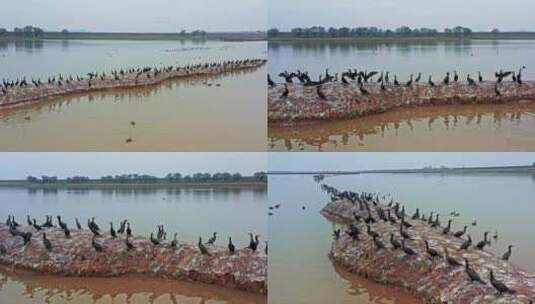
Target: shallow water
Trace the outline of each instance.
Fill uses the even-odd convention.
[[[396,290],[378,286],[360,278],[360,288],[355,290],[353,282],[355,276],[336,269],[328,258],[332,237],[333,225],[318,213],[329,200],[329,196],[322,192],[318,183],[310,176],[271,176],[269,180],[269,204],[281,203],[281,207],[268,220],[271,248],[269,281],[271,303],[407,303],[413,303],[410,298]],[[498,230],[498,240],[493,240],[489,250],[502,256],[508,244],[514,244],[511,262],[529,271],[535,271],[535,261],[532,257],[535,253],[535,224],[530,217],[535,211],[533,202],[535,195],[535,177],[528,175],[440,175],[414,174],[408,175],[378,174],[372,175],[335,176],[328,177],[322,182],[345,190],[379,192],[389,194],[407,207],[410,215],[418,207],[427,214],[432,210],[442,214],[441,221],[445,222],[449,213],[455,210],[461,213],[460,217],[454,218],[453,231],[461,230],[463,225],[477,219],[478,226],[469,226],[469,231],[475,242],[481,240],[483,231],[490,231],[491,236]]]
[[[480,105],[456,105],[398,109],[379,114],[356,119],[326,122],[301,123],[291,126],[270,126],[268,134],[269,139],[268,148],[274,151],[420,151],[529,151],[535,149],[535,103],[528,104]]]
[[[0,112],[0,148],[4,151],[144,151],[230,151],[239,147],[241,151],[260,151],[265,149],[266,118],[265,79],[266,66],[256,69],[231,73],[215,77],[168,81],[159,86],[136,89],[107,91],[83,95],[55,98],[42,104],[19,109]],[[45,41],[39,42],[0,43],[0,78],[32,77],[45,79],[58,73],[80,75],[90,72],[142,66],[183,65],[207,62],[251,58],[262,58],[266,56],[266,42],[174,41]],[[130,144],[125,141],[132,138]]]
[[[283,127],[270,125],[268,131],[268,148],[275,151],[316,150],[356,151],[360,150],[383,151],[446,151],[450,150],[503,151],[530,151],[535,149],[535,144],[532,139],[534,122],[533,107],[525,111],[521,107],[497,106],[481,106],[484,116],[480,124],[458,124],[455,128],[446,126],[435,126],[429,130],[427,121],[441,115],[459,116],[460,121],[473,119],[468,115],[462,113],[473,112],[475,107],[439,107],[435,110],[424,109],[420,110],[411,109],[395,111],[370,117],[333,122],[308,124],[304,126],[295,125]],[[485,79],[493,79],[494,72],[500,69],[509,70],[517,70],[524,65],[528,68],[523,72],[523,80],[535,80],[535,41],[514,40],[510,41],[469,40],[465,41],[433,42],[418,43],[412,42],[298,42],[293,43],[279,42],[270,42],[268,46],[269,58],[269,73],[278,83],[284,80],[276,75],[283,71],[307,71],[314,80],[329,67],[329,74],[342,73],[349,68],[363,70],[390,71],[391,82],[396,73],[400,82],[408,80],[410,74],[422,73],[422,80],[427,81],[427,76],[432,75],[435,82],[441,81],[447,71],[458,70],[461,80],[466,79],[467,72],[475,79],[479,70]],[[522,112],[521,119],[510,121],[503,118],[499,124],[494,123],[494,113],[503,114]]]
[[[265,239],[267,234],[266,219],[266,209],[267,193],[265,189],[185,188],[114,188],[102,190],[90,189],[84,190],[52,189],[0,188],[0,218],[4,221],[8,214],[14,214],[19,223],[25,223],[27,213],[36,218],[38,222],[44,222],[45,215],[62,215],[63,220],[74,228],[74,218],[78,217],[85,228],[88,217],[95,216],[97,222],[103,230],[109,229],[109,222],[113,221],[116,230],[120,220],[127,219],[131,222],[133,234],[149,236],[150,232],[156,232],[156,225],[163,224],[171,239],[174,232],[178,232],[178,240],[195,243],[200,235],[207,239],[215,231],[219,232],[217,244],[225,245],[230,235],[237,247],[247,246],[249,238],[247,233],[251,231],[261,235],[261,239]],[[141,278],[85,279],[75,278],[61,278],[32,274],[14,274],[2,271],[0,275],[0,303],[42,303],[44,298],[48,298],[50,303],[112,303],[144,303],[150,298],[159,300],[154,303],[173,303],[172,298],[181,303],[199,303],[204,300],[208,303],[262,303],[266,300],[259,296],[218,287],[164,280]]]

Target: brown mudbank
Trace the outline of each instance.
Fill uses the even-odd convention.
[[[261,59],[249,59],[237,62],[209,63],[195,66],[177,67],[168,67],[162,68],[156,75],[154,71],[125,73],[119,77],[117,73],[117,78],[111,74],[103,76],[98,75],[92,79],[77,80],[73,80],[68,83],[63,81],[60,86],[56,83],[50,84],[44,83],[37,87],[31,83],[25,87],[15,86],[6,90],[6,94],[0,94],[0,108],[11,108],[37,102],[48,98],[73,94],[123,88],[136,88],[144,86],[156,85],[170,79],[217,75],[229,72],[257,68],[265,64],[267,60]]]
[[[206,283],[258,293],[267,294],[267,256],[260,250],[253,252],[248,249],[240,249],[230,255],[225,247],[207,245],[210,255],[202,255],[196,246],[180,242],[176,249],[171,248],[169,241],[155,247],[146,237],[135,237],[130,239],[136,249],[127,250],[124,236],[120,235],[115,239],[107,234],[95,239],[105,249],[102,253],[95,251],[91,243],[93,234],[88,230],[71,230],[71,239],[66,239],[63,231],[55,227],[44,230],[52,245],[52,250],[48,252],[42,242],[42,232],[26,226],[18,229],[22,231],[31,231],[33,235],[30,243],[24,247],[22,237],[11,235],[6,224],[0,224],[0,243],[8,251],[0,256],[0,263],[10,267],[66,276],[86,276],[109,277],[134,274],[171,279],[186,280]]]
[[[287,96],[283,96],[284,85],[278,85],[268,88],[268,122],[273,123],[286,123],[298,121],[348,119],[384,112],[394,108],[421,106],[456,104],[495,104],[521,100],[535,102],[535,82],[525,82],[521,85],[511,82],[505,82],[498,84],[499,96],[495,93],[495,82],[486,82],[469,85],[465,83],[455,83],[448,85],[439,84],[434,87],[424,84],[414,84],[409,87],[402,85],[396,86],[392,84],[386,85],[385,91],[381,91],[380,84],[371,82],[364,84],[364,89],[370,93],[364,96],[360,91],[359,86],[356,82],[345,84],[338,82],[330,82],[321,85],[321,91],[326,99],[321,99],[317,94],[315,86],[304,86],[300,84],[287,84],[289,92]]]
[[[401,249],[393,250],[389,240],[390,232],[394,233],[395,238],[400,242],[399,225],[393,225],[380,220],[372,226],[373,231],[379,233],[381,241],[386,245],[386,249],[377,250],[372,238],[367,235],[364,224],[360,224],[359,228],[364,231],[360,235],[360,241],[355,241],[344,232],[338,240],[333,241],[330,256],[334,263],[349,271],[381,283],[400,287],[410,292],[427,303],[528,303],[535,298],[535,274],[530,274],[486,251],[472,248],[466,251],[457,251],[464,240],[450,235],[442,235],[442,228],[433,228],[418,220],[409,220],[413,227],[408,229],[411,239],[405,243],[418,253],[414,256],[408,256]],[[344,199],[327,204],[321,212],[324,216],[333,221],[341,223],[349,223],[353,221],[352,211],[364,218],[368,217],[367,212],[360,209],[358,205]],[[449,254],[459,261],[466,257],[470,262],[471,268],[476,270],[487,284],[471,283],[463,266],[450,266],[443,257],[431,258],[426,251],[424,240],[429,240],[430,246],[438,251],[444,257],[444,247],[448,248]],[[506,293],[499,295],[489,282],[489,270],[493,270],[497,278],[517,293],[511,294]],[[376,211],[372,207],[372,215],[378,219]],[[386,210],[387,206],[380,206]]]

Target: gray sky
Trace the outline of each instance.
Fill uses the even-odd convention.
[[[488,30],[496,27],[503,30],[535,30],[535,24],[533,20],[533,13],[535,9],[535,1],[531,0],[450,0],[446,1],[426,0],[374,0],[370,1],[360,0],[267,0],[269,9],[268,18],[269,27],[277,27],[281,29],[288,29],[294,27],[306,27],[315,25],[340,27],[345,26],[351,27],[358,26],[375,26],[383,28],[395,28],[401,25],[406,25],[412,27],[428,27],[440,29],[457,25],[464,25],[476,30]]]
[[[255,172],[267,170],[267,156],[263,153],[0,153],[0,179],[17,179],[24,178],[29,175],[47,175],[65,177],[76,175],[82,175],[97,178],[107,174],[140,173],[162,176],[170,172],[178,172],[184,174],[189,174],[199,172],[238,172],[244,175],[249,175]]]
[[[27,0],[23,1],[2,1],[0,12],[0,27],[12,28],[31,24],[49,30],[60,30],[64,28],[75,30],[118,32],[175,32],[179,29],[193,30],[202,29],[209,31],[227,31],[264,30],[267,22],[267,15],[266,0],[194,0],[190,1],[182,0]]]
[[[384,169],[422,168],[425,166],[438,166],[443,165],[451,167],[474,166],[523,165],[528,165],[535,162],[535,153],[421,153],[402,153],[375,152],[371,153],[270,153],[269,158],[269,171],[312,170],[351,170]]]

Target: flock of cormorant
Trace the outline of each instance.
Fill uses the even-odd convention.
[[[326,97],[322,90],[322,85],[329,82],[341,82],[344,86],[356,81],[359,86],[359,90],[362,95],[366,96],[371,93],[363,87],[365,83],[375,82],[380,84],[381,91],[386,91],[386,85],[391,84],[389,71],[383,72],[362,70],[350,69],[340,74],[336,73],[333,75],[329,73],[329,69],[326,69],[325,74],[320,74],[317,81],[313,81],[307,72],[298,71],[294,72],[283,71],[277,75],[284,79],[284,89],[280,98],[286,98],[290,92],[287,84],[292,84],[296,78],[303,86],[315,86],[317,95],[321,100],[325,100]],[[522,71],[527,67],[523,66],[517,72],[513,71],[504,71],[502,70],[495,72],[496,83],[494,89],[496,96],[500,96],[501,92],[498,86],[503,80],[510,76],[512,77],[512,81],[520,85],[523,83],[522,78]],[[402,86],[409,87],[421,81],[422,75],[420,71],[415,78],[411,73],[409,80],[403,84],[399,82],[396,75],[393,76],[392,84],[394,88]],[[459,82],[459,75],[457,71],[453,71],[453,77],[448,71],[442,81],[442,84],[446,86],[450,84]],[[476,86],[476,80],[472,78],[468,73],[466,79],[469,85]],[[271,77],[269,73],[267,76],[268,85],[272,87],[276,86],[276,83]],[[431,87],[437,86],[430,75],[426,83]],[[478,77],[477,82],[481,83],[484,82],[481,72],[478,72]],[[372,77],[380,75],[375,81]]]
[[[46,216],[46,221],[42,224],[38,224],[35,218],[31,219],[29,215],[27,217],[27,225],[36,231],[43,231],[42,238],[42,242],[47,251],[53,251],[53,247],[45,232],[46,228],[54,228],[58,227],[62,229],[67,239],[71,237],[71,231],[66,223],[62,220],[61,216],[56,216],[57,220],[58,226],[54,225],[52,216]],[[129,221],[125,219],[119,223],[119,229],[115,230],[112,222],[110,222],[109,234],[112,238],[116,238],[120,234],[126,234],[125,243],[125,247],[127,251],[137,248],[130,240],[132,236],[132,230]],[[12,236],[23,238],[23,247],[32,242],[32,232],[18,229],[21,225],[16,221],[14,216],[8,215],[6,223]],[[177,238],[178,234],[174,233],[173,241],[166,242],[167,233],[164,228],[164,225],[158,225],[156,236],[152,232],[150,235],[150,241],[155,247],[166,244],[172,248],[177,248],[178,242]],[[96,239],[105,233],[96,222],[95,217],[87,220],[87,227],[93,234],[91,244],[95,251],[100,252],[105,252],[104,247]],[[202,255],[210,255],[209,249],[205,245],[215,245],[217,237],[217,232],[214,232],[205,244],[202,240],[200,236],[197,246]],[[256,252],[259,247],[259,235],[254,235],[253,233],[249,233],[250,240],[247,249]],[[234,254],[236,249],[231,237],[229,237],[227,246],[229,254]],[[81,223],[75,218],[76,229],[83,230]],[[0,254],[5,254],[8,250],[0,243]],[[268,245],[265,241],[264,253],[267,255],[268,251]]]
[[[0,96],[5,96],[16,89],[33,88],[43,88],[47,89],[56,88],[74,88],[81,85],[85,87],[90,88],[98,82],[112,83],[116,82],[120,83],[124,79],[132,81],[137,85],[139,80],[156,78],[163,73],[182,73],[186,76],[201,70],[219,71],[223,71],[227,69],[247,67],[251,65],[261,64],[265,62],[265,59],[246,59],[242,60],[230,60],[222,62],[217,62],[201,64],[191,64],[184,66],[174,66],[172,65],[158,68],[156,67],[144,67],[115,69],[108,73],[104,72],[90,72],[84,76],[60,75],[49,77],[44,82],[40,78],[34,79],[33,77],[29,83],[26,77],[18,78],[13,80],[3,79],[0,85]]]
[[[405,207],[392,200],[384,207],[380,202],[379,195],[374,195],[370,193],[358,193],[350,191],[340,191],[333,187],[323,184],[322,189],[331,195],[334,200],[344,199],[358,205],[360,210],[368,214],[364,218],[353,211],[353,221],[344,232],[354,240],[359,241],[359,234],[366,233],[372,240],[377,250],[387,250],[387,245],[382,241],[385,237],[372,229],[373,224],[382,221],[391,225],[392,230],[387,236],[392,250],[402,250],[407,256],[426,255],[432,259],[437,258],[443,258],[450,267],[462,267],[463,263],[449,253],[447,247],[442,254],[438,248],[432,248],[427,240],[424,240],[425,246],[425,252],[419,252],[405,244],[406,240],[411,240],[410,229],[413,225],[409,221],[420,221],[436,229],[441,229],[441,224],[439,218],[440,214],[430,213],[428,217],[420,213],[418,208],[409,220],[406,214]],[[488,237],[489,232],[485,232],[483,240],[474,245],[470,233],[457,251],[469,251],[472,247],[478,250],[483,250],[485,246],[490,244]],[[487,284],[471,266],[467,258],[463,258],[465,273],[470,282]],[[491,284],[500,295],[506,293],[516,293],[512,289],[506,286],[504,282],[498,280],[490,269],[489,279]],[[463,237],[467,232],[466,224],[461,231],[451,232],[451,218],[441,232],[445,235],[451,235],[457,238]],[[509,245],[507,251],[502,255],[502,260],[506,261],[510,259],[513,245]],[[341,229],[336,229],[333,233],[334,240],[339,240],[341,233]],[[393,233],[399,232],[401,240],[397,240]],[[372,215],[371,208],[375,209],[378,219]],[[458,216],[458,212],[451,212],[451,216]],[[495,233],[494,238],[499,237]]]

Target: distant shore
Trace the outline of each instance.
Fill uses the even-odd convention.
[[[268,37],[268,42],[432,42],[455,41],[486,40],[535,40],[535,32],[503,32],[499,33],[483,32],[475,32],[468,36],[459,36],[459,37],[441,34],[433,36],[380,36],[366,36],[344,37],[332,37],[328,36],[318,37],[299,37],[287,32],[283,32],[274,37]]]
[[[267,189],[267,182],[257,180],[253,178],[247,178],[239,181],[224,181],[216,182],[212,181],[208,182],[171,182],[164,179],[152,182],[127,182],[123,183],[113,182],[103,182],[99,180],[93,180],[83,183],[71,183],[64,180],[61,180],[55,183],[32,183],[25,180],[0,180],[0,188],[4,187],[9,188],[48,189],[100,189],[123,188],[217,188],[240,189]]]
[[[203,35],[195,35],[175,33],[129,33],[93,32],[71,32],[67,33],[57,32],[44,32],[42,36],[38,37],[31,37],[20,35],[16,35],[12,32],[8,32],[4,36],[0,36],[0,41],[4,40],[8,41],[31,40],[42,40],[46,39],[53,40],[148,40],[178,40],[213,40],[234,41],[238,42],[243,41],[262,41],[267,39],[265,32],[258,31],[256,32],[210,32]]]
[[[454,167],[450,168],[446,167],[439,167],[435,168],[429,167],[418,169],[393,169],[371,170],[341,171],[271,171],[266,174],[271,175],[319,175],[317,174],[326,175],[347,175],[370,174],[405,174],[416,173],[423,174],[421,173],[430,174],[467,174],[472,173],[483,174],[490,173],[494,174],[499,173],[505,173],[510,174],[514,173],[523,174],[535,174],[535,162],[531,165],[519,166],[497,166],[475,167]]]

